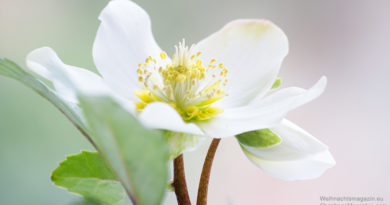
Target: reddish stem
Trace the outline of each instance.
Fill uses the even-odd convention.
[[[174,161],[174,178],[173,185],[177,199],[178,203],[178,205],[191,205],[191,201],[190,200],[186,183],[183,155],[181,153],[181,155],[177,157]]]
[[[197,200],[197,205],[207,205],[207,198],[208,188],[210,176],[211,169],[214,157],[219,144],[221,139],[214,138],[211,143],[206,157],[204,163],[200,180],[199,184]]]

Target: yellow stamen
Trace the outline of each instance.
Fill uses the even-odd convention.
[[[216,97],[212,98],[208,100],[206,100],[196,105],[197,106],[201,107],[209,105],[223,98],[224,97]]]
[[[202,92],[202,94],[207,93],[207,92],[215,87],[220,84],[221,80],[219,80],[213,84],[205,90]]]
[[[184,121],[202,121],[211,119],[214,116],[224,111],[220,108],[212,107],[212,104],[228,95],[221,88],[226,85],[227,81],[226,77],[227,73],[227,69],[219,61],[217,64],[215,59],[211,59],[209,64],[204,65],[202,61],[199,57],[201,53],[192,54],[192,48],[185,47],[184,41],[176,48],[176,52],[172,58],[172,62],[162,67],[155,66],[159,64],[156,59],[150,56],[145,59],[145,63],[139,64],[137,69],[138,79],[143,85],[143,90],[138,90],[134,91],[135,95],[141,100],[135,103],[137,111],[141,112],[148,103],[159,101],[167,103],[175,109],[182,116]],[[167,59],[167,54],[161,51],[159,60],[163,60]],[[211,85],[202,89],[205,84]],[[222,70],[211,70],[217,68]]]
[[[155,101],[151,96],[149,91],[145,90],[135,90],[134,92],[137,97],[143,101],[143,102],[148,103]]]
[[[139,113],[143,111],[142,110],[146,107],[147,103],[139,101],[137,102],[135,102],[136,107],[136,111]]]
[[[164,51],[160,53],[160,55],[161,59],[165,60],[167,56],[167,55]]]

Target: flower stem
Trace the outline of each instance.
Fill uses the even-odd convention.
[[[197,205],[207,205],[207,199],[208,187],[211,169],[214,157],[219,144],[221,139],[214,138],[211,143],[206,157],[204,163],[200,180],[199,184],[197,200]]]
[[[174,178],[173,185],[178,203],[178,205],[191,205],[191,201],[190,200],[186,183],[184,165],[183,154],[181,154],[181,155],[174,159]]]

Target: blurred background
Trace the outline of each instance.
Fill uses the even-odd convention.
[[[390,61],[390,1],[382,0],[365,1],[361,0],[298,0],[294,1],[274,0],[201,0],[193,1],[181,0],[147,1],[136,0],[151,16],[155,38],[164,50],[172,52],[174,47],[183,37],[190,43],[195,43],[219,29],[229,21],[239,18],[262,18],[271,20],[284,30],[290,40],[290,52],[282,67],[283,87],[294,85],[308,88],[323,75],[327,75],[329,83],[326,92],[318,99],[290,113],[288,117],[328,145],[337,162],[336,166],[317,179],[308,181],[286,182],[264,174],[247,160],[233,138],[223,140],[216,155],[209,190],[209,204],[237,204],[244,205],[273,204],[277,205],[292,204],[311,205],[320,203],[319,196],[381,196],[390,204],[390,137],[389,133],[390,99],[389,91]],[[58,110],[41,97],[18,82],[0,76],[0,204],[9,205],[27,204],[32,205],[67,205],[78,201],[80,198],[52,185],[49,174],[66,155],[76,153],[84,149],[93,150],[87,141]],[[0,0],[0,57],[7,57],[24,66],[24,58],[31,50],[43,46],[53,47],[65,63],[94,70],[91,51],[98,24],[97,16],[108,0]],[[200,150],[185,154],[187,176],[192,199],[195,199],[202,164],[209,142],[205,142]],[[166,199],[166,204],[175,204],[175,197],[170,193]]]

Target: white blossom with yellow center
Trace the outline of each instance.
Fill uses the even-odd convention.
[[[287,180],[306,179],[318,177],[328,168],[335,164],[327,146],[296,125],[284,118],[288,112],[318,97],[326,87],[326,78],[322,77],[310,90],[294,87],[285,88],[269,93],[278,73],[282,62],[288,51],[288,41],[282,30],[269,21],[253,19],[237,20],[229,23],[220,30],[189,48],[182,42],[177,46],[175,55],[171,58],[157,45],[152,34],[150,19],[147,13],[136,4],[128,0],[112,0],[102,12],[99,18],[101,22],[93,48],[93,56],[95,64],[101,76],[95,74],[87,70],[64,64],[51,48],[41,48],[31,52],[27,58],[27,65],[31,71],[50,81],[54,85],[55,93],[78,110],[78,93],[93,95],[110,95],[126,108],[148,127],[169,131],[171,138],[175,132],[185,141],[186,134],[193,134],[219,138],[233,136],[255,130],[268,129],[280,136],[281,142],[271,147],[263,148],[241,144],[244,148],[245,153],[255,165],[273,176]]]
[[[218,114],[223,112],[222,108],[213,107],[212,104],[221,99],[227,95],[222,88],[228,83],[227,76],[228,71],[222,63],[218,63],[215,59],[211,59],[207,64],[203,63],[201,59],[197,58],[201,55],[201,52],[193,53],[192,48],[187,48],[184,41],[176,47],[176,52],[171,63],[166,63],[165,66],[159,66],[158,61],[167,61],[167,54],[162,51],[157,59],[150,56],[146,58],[144,63],[140,63],[137,70],[138,76],[138,80],[143,83],[143,90],[136,90],[135,95],[141,100],[136,102],[136,108],[139,113],[150,103],[158,101],[167,103],[173,107],[182,117],[186,122],[195,121],[204,121],[209,119]]]

